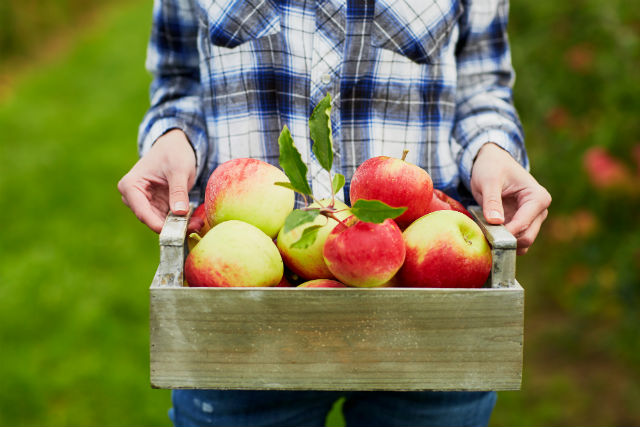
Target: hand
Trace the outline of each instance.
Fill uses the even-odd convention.
[[[482,207],[485,218],[491,224],[504,224],[508,231],[517,238],[517,255],[526,253],[535,240],[542,224],[548,214],[548,208],[551,202],[551,197],[547,190],[543,187],[506,151],[494,144],[490,143],[484,145],[479,152],[472,168],[471,183],[471,190],[475,199]]]
[[[194,184],[196,171],[196,161],[194,152],[184,132],[177,129],[173,129],[158,138],[147,154],[143,156],[119,182],[117,187],[122,195],[122,201],[131,209],[138,219],[155,232],[160,233],[170,208],[175,215],[186,215],[189,211],[189,203],[188,192]],[[201,228],[202,224],[196,224],[197,220],[193,219],[188,226],[189,230],[194,231]]]

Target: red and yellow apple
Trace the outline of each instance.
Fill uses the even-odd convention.
[[[205,192],[205,212],[209,225],[214,226],[228,220],[240,220],[256,226],[271,238],[275,237],[294,206],[294,191],[274,184],[276,182],[290,182],[284,172],[275,166],[257,159],[245,158],[238,158],[223,163],[214,170],[208,181]]]
[[[323,215],[319,215],[313,222],[303,224],[285,233],[283,228],[280,230],[277,240],[277,244],[285,264],[290,270],[299,276],[307,280],[327,278],[330,279],[335,277],[328,268],[323,257],[323,250],[324,244],[329,234],[338,223],[335,219],[329,218]],[[313,244],[305,248],[295,248],[291,246],[301,238],[303,231],[309,227],[318,225],[322,225],[317,234],[316,239]],[[333,206],[340,211],[334,214],[339,219],[345,219],[350,216],[348,205],[336,200]],[[329,205],[330,201],[325,199],[320,201],[320,204],[325,207]],[[309,207],[320,207],[319,204],[314,202]]]
[[[186,280],[190,286],[219,287],[250,287],[277,286],[283,275],[283,262],[278,250],[271,238],[255,226],[238,220],[228,220],[213,227],[196,245],[186,258],[184,271]]]
[[[406,250],[406,259],[398,274],[397,280],[402,286],[417,287],[460,288],[464,287],[475,288],[483,286],[490,274],[492,262],[491,250],[480,227],[471,219],[462,213],[452,210],[440,210],[428,214],[415,221],[403,233]]]
[[[383,156],[379,156],[368,159],[359,166],[354,173],[350,186],[350,200],[352,205],[358,200],[362,199],[371,200],[379,200],[393,207],[407,207],[406,211],[394,220],[403,229],[409,225],[418,218],[426,214],[432,199],[433,185],[430,175],[423,169],[402,159]]]
[[[200,204],[193,212],[192,216],[201,220],[203,224],[201,228],[194,233],[198,236],[193,236],[192,233],[188,236],[187,241],[188,246],[189,250],[192,250],[198,242],[211,228],[208,223],[204,209],[204,204]]]
[[[466,208],[457,200],[451,197],[442,191],[438,189],[433,189],[433,197],[428,209],[426,213],[428,213],[440,210],[452,210],[460,212],[466,215],[470,218],[473,219],[472,215],[468,212]]]
[[[401,267],[405,258],[405,247],[400,229],[396,223],[390,219],[378,224],[360,221],[352,216],[343,222],[336,225],[327,238],[323,250],[323,255],[327,266],[337,279],[348,286],[361,287],[380,287],[387,283]]]
[[[340,282],[335,280],[329,279],[315,279],[303,283],[297,286],[299,288],[346,288],[347,286]]]

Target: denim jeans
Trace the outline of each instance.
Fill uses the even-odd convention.
[[[173,407],[168,413],[176,427],[187,426],[292,426],[301,427],[324,426],[326,416],[335,401],[344,395],[343,413],[348,427],[363,426],[371,427],[380,426],[487,426],[496,400],[496,392],[345,392],[323,391],[260,391],[208,390],[174,390],[172,394]]]

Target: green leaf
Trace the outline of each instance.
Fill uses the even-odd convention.
[[[295,189],[291,183],[289,182],[274,182],[274,185],[280,186],[285,188],[290,189],[295,191]]]
[[[319,214],[319,209],[308,210],[304,210],[296,209],[289,214],[285,220],[283,228],[283,232],[286,233],[301,225],[309,222],[313,222]]]
[[[345,179],[344,175],[337,173],[334,177],[332,182],[333,194],[337,194],[342,188],[345,184]]]
[[[333,149],[331,125],[330,119],[331,107],[331,95],[327,94],[324,99],[319,102],[314,109],[309,120],[310,135],[313,142],[312,150],[321,166],[327,171],[331,171],[333,160]]]
[[[397,207],[399,208],[392,207],[378,200],[370,200],[360,199],[352,206],[351,210],[352,214],[362,221],[374,223],[380,223],[389,218],[395,218],[403,214],[408,209],[405,207]]]
[[[317,237],[318,232],[323,225],[312,225],[312,226],[305,228],[299,240],[292,244],[291,248],[304,249],[312,245],[315,241]]]
[[[288,127],[285,125],[278,139],[280,153],[279,158],[280,165],[289,179],[293,189],[305,195],[311,195],[312,192],[306,177],[307,171],[307,166],[302,160],[300,153],[295,146]]]

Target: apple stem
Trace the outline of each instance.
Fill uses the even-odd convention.
[[[404,149],[403,152],[401,159],[402,160],[404,161],[405,160],[407,155],[409,151],[408,149]]]
[[[331,189],[331,201],[329,206],[332,208],[334,207],[335,199],[335,195],[333,189],[333,178],[331,172],[332,171],[326,171],[328,172],[329,180],[329,186]]]
[[[329,218],[333,219],[341,224],[346,227],[348,227],[342,220],[335,216],[335,213],[340,212],[332,208],[328,209],[321,209],[320,212],[323,215]]]
[[[306,208],[309,205],[307,196],[305,194],[301,193],[299,193],[302,197]]]

